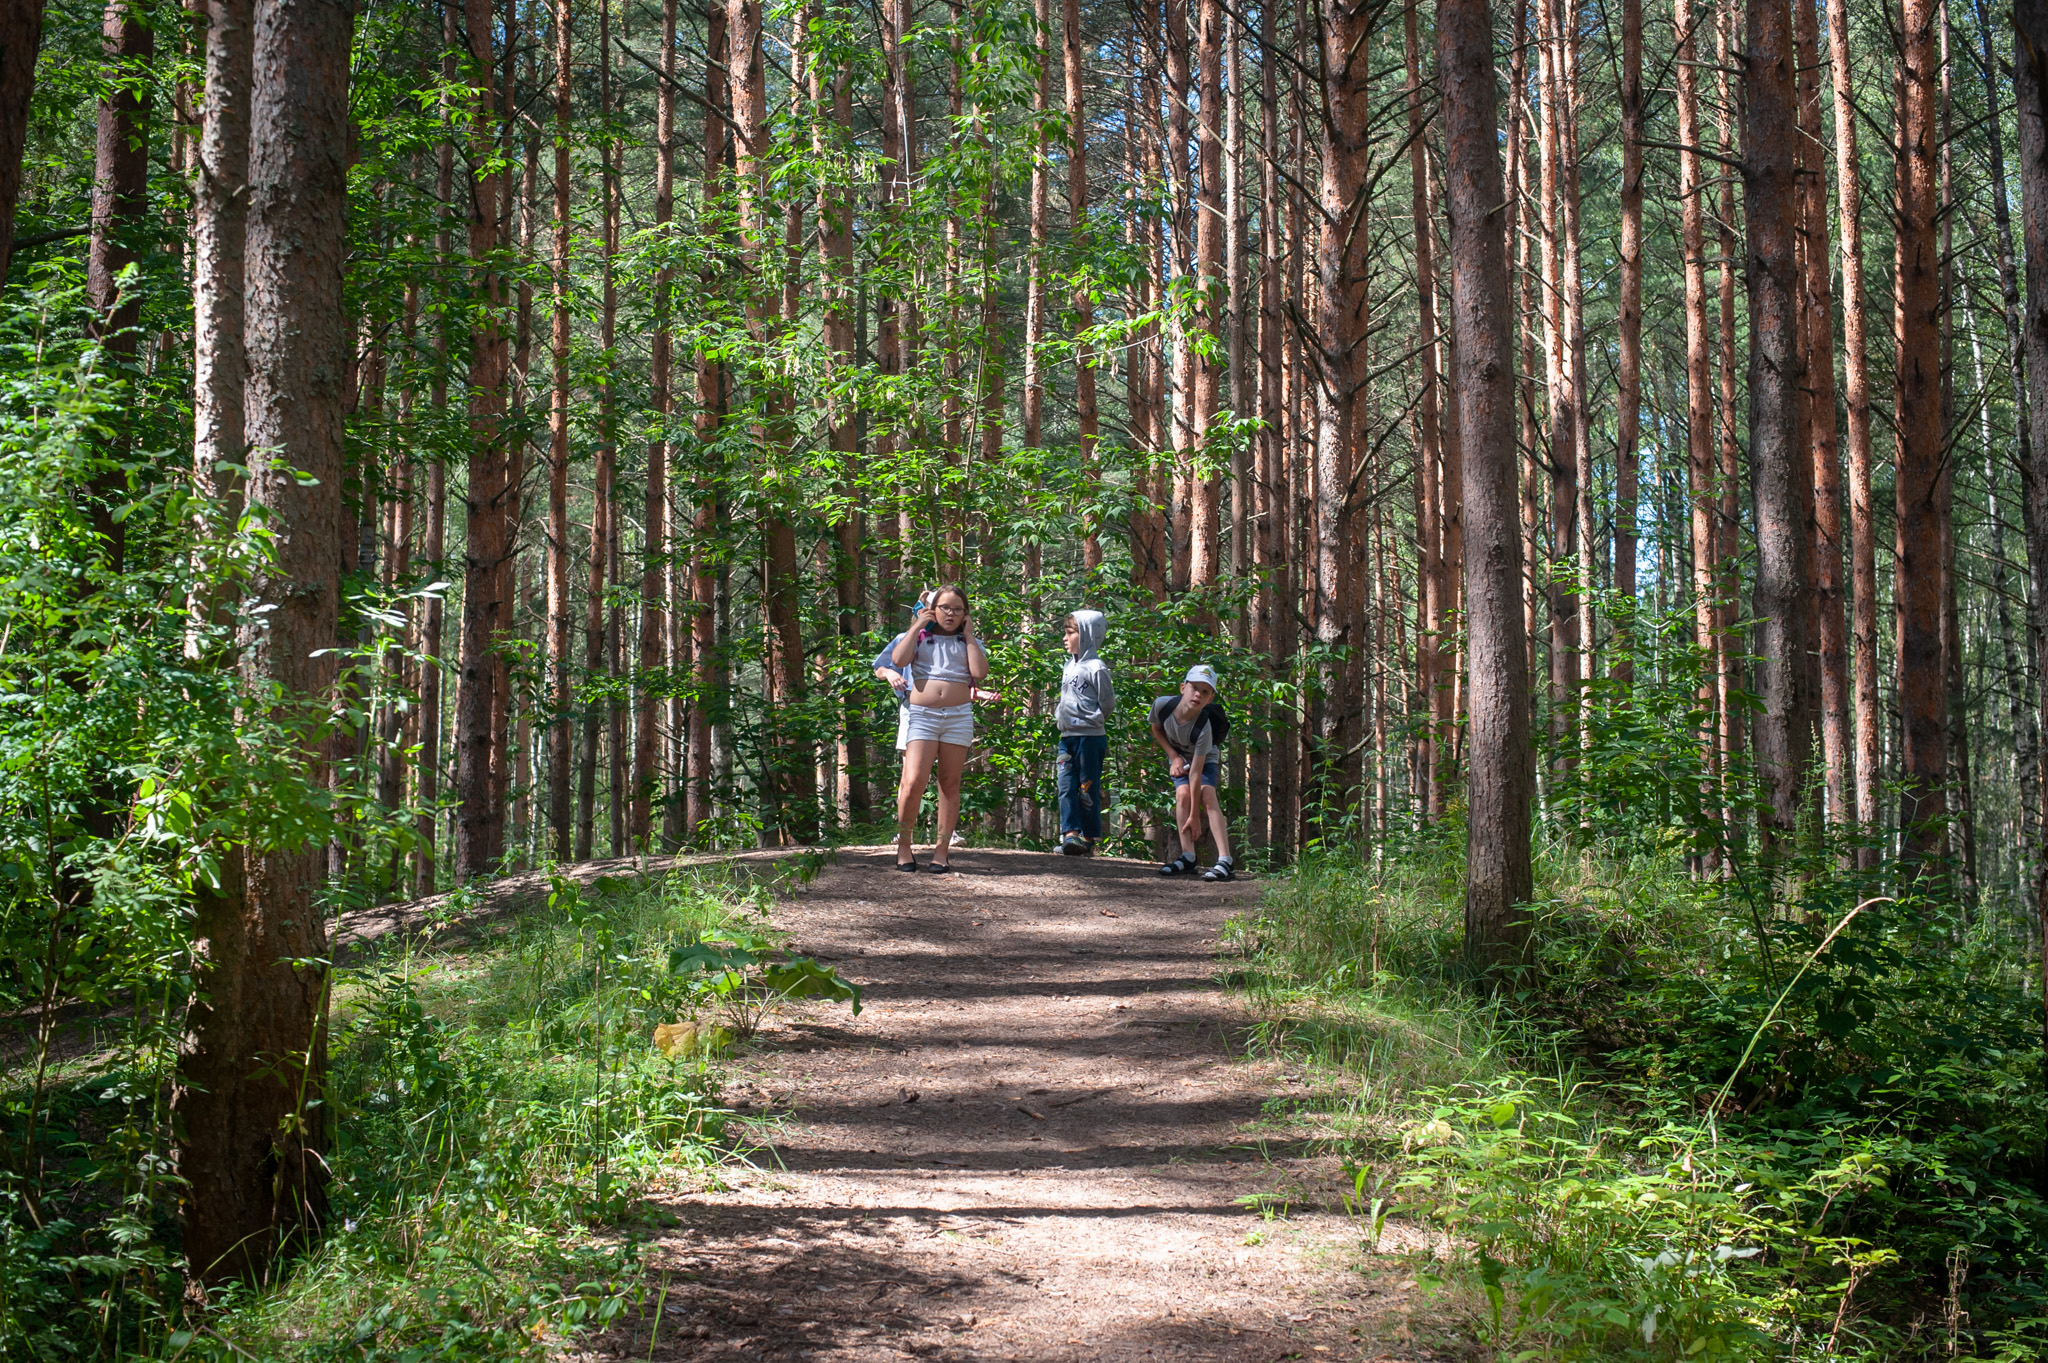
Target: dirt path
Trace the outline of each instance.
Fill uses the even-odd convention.
[[[863,1014],[821,1010],[764,1034],[761,1051],[741,1064],[727,1100],[762,1119],[759,1169],[729,1178],[727,1189],[670,1197],[679,1225],[651,1252],[652,1282],[667,1293],[656,1334],[652,1307],[602,1340],[597,1356],[615,1358],[1020,1359],[1431,1359],[1419,1300],[1397,1257],[1353,1268],[1359,1233],[1338,1205],[1335,1164],[1311,1155],[1286,1116],[1293,1078],[1242,1056],[1244,1013],[1214,984],[1214,940],[1228,915],[1254,901],[1257,887],[1161,880],[1149,864],[1005,851],[961,851],[949,877],[896,874],[890,851],[850,850],[776,915],[801,946],[868,987]]]

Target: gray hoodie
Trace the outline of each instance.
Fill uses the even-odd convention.
[[[1072,613],[1079,636],[1079,652],[1063,666],[1060,695],[1055,712],[1056,725],[1063,736],[1101,735],[1106,733],[1107,719],[1114,709],[1114,697],[1110,669],[1097,655],[1106,634],[1106,618],[1101,611],[1082,609]]]

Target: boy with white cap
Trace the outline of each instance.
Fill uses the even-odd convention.
[[[1221,760],[1216,750],[1228,737],[1229,720],[1216,700],[1218,681],[1214,668],[1201,663],[1189,668],[1178,696],[1156,697],[1151,710],[1152,737],[1167,757],[1175,788],[1176,820],[1182,851],[1159,868],[1162,875],[1190,875],[1197,870],[1196,853],[1205,817],[1218,851],[1217,860],[1202,878],[1208,881],[1227,881],[1235,877],[1226,821],[1217,796]]]

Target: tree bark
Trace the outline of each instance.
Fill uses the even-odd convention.
[[[1622,63],[1620,85],[1621,157],[1616,418],[1616,463],[1613,586],[1616,598],[1626,603],[1618,626],[1625,631],[1630,625],[1637,588],[1637,508],[1640,495],[1638,453],[1641,394],[1643,235],[1643,152],[1642,23],[1641,0],[1622,0]],[[1626,632],[1615,640],[1611,673],[1625,688],[1633,682],[1633,652]]]
[[[697,471],[690,554],[692,703],[690,708],[685,806],[685,838],[694,840],[713,813],[713,718],[722,706],[717,686],[717,583],[712,544],[718,528],[715,447],[726,406],[725,365],[711,350],[699,349],[695,363]],[[726,105],[729,88],[724,69],[728,51],[726,10],[720,0],[710,0],[704,11],[706,29],[705,46],[703,156],[700,183],[699,232],[709,233],[709,219],[719,204],[727,137]]]
[[[2028,420],[2034,431],[2048,431],[2048,0],[2014,0],[2013,72],[2025,271],[2024,355]],[[2037,678],[2048,678],[2048,456],[2048,440],[2040,440],[2032,447],[2032,462],[2023,469],[2024,518],[2032,588],[2030,622]],[[2042,848],[2037,864],[2041,868],[2034,885],[2039,941],[2048,941],[2048,848]],[[2042,1035],[2044,1082],[2048,1082],[2048,950],[2039,957],[2043,992]],[[2037,1168],[2037,1185],[2048,1186],[2048,1146],[2043,1147]],[[2048,684],[2040,687],[2044,721],[2048,721]],[[2048,799],[2048,778],[2040,786]],[[2039,826],[2048,831],[2048,817]]]
[[[240,514],[241,486],[233,468],[246,462],[245,250],[254,0],[207,0],[202,131],[195,161],[191,256],[194,320],[193,416],[195,490],[205,499],[195,524],[201,556],[231,531]],[[191,606],[195,632],[213,624],[228,625],[202,583]]]
[[[1431,718],[1420,734],[1425,792],[1422,813],[1431,820],[1442,818],[1447,803],[1449,734],[1447,723],[1450,686],[1443,643],[1448,627],[1442,526],[1444,506],[1440,475],[1444,465],[1438,402],[1436,295],[1431,207],[1416,0],[1408,0],[1404,7],[1404,39],[1409,147],[1411,224],[1417,312],[1418,399],[1414,409],[1420,621],[1416,652],[1417,687]]]
[[[470,447],[465,505],[465,552],[455,741],[456,765],[455,875],[459,882],[491,872],[504,849],[505,808],[496,786],[507,734],[495,716],[506,713],[498,692],[505,677],[499,653],[512,620],[509,574],[514,550],[513,519],[518,491],[513,475],[513,456],[504,428],[508,346],[499,315],[506,301],[505,279],[494,258],[501,240],[503,188],[495,162],[494,26],[491,0],[466,0],[475,124],[472,133],[473,174],[468,215],[472,287],[483,310],[473,331],[469,380]]]
[[[761,52],[762,16],[758,0],[728,0],[728,19],[738,221],[743,251],[757,270],[767,250],[766,226],[772,201],[768,190],[769,140],[765,70]],[[764,609],[768,630],[767,680],[775,706],[793,708],[801,703],[805,689],[804,656],[799,613],[799,578],[794,529],[777,493],[764,510]],[[781,730],[773,738],[770,756],[770,814],[777,831],[804,842],[815,836],[815,767],[805,742]],[[764,365],[755,375],[759,454],[770,466],[763,472],[781,476],[775,465],[787,457],[787,395],[770,379]],[[746,305],[749,330],[755,345],[766,348],[777,335],[781,309],[759,284],[749,284]]]
[[[1837,431],[1826,154],[1822,131],[1815,5],[1822,0],[1793,0],[1795,42],[1798,54],[1797,91],[1800,165],[1801,297],[1806,443],[1811,455],[1814,509],[1815,640],[1818,650],[1820,715],[1827,822],[1838,827],[1855,823],[1854,784],[1848,646],[1843,597],[1843,482]]]
[[[669,453],[667,422],[673,411],[668,294],[673,272],[665,266],[656,271],[653,333],[650,345],[650,400],[659,428],[648,445],[643,517],[643,555],[633,773],[628,842],[642,854],[651,849],[653,799],[662,782],[659,766],[657,685],[666,660],[668,616],[664,601],[668,517],[667,472]],[[675,137],[676,0],[663,0],[661,69],[657,95],[655,218],[657,231],[672,223]]]
[[[1978,15],[1983,44],[1982,73],[1985,81],[1988,117],[1986,124],[1998,269],[2014,414],[2013,462],[2021,472],[2023,489],[2032,467],[2032,427],[2027,395],[2025,351],[2001,125],[1998,70],[1987,0],[1979,0]],[[2023,739],[2015,760],[2021,803],[2021,857],[2033,859],[2041,835],[2040,802],[2041,731],[2038,717],[2027,702],[2026,668],[2010,662],[2007,670],[2020,679],[2009,687],[2014,733]],[[1994,562],[2003,578],[2002,522],[1994,498],[1987,515],[1993,530]],[[2004,590],[1998,587],[2001,636],[2007,631]],[[1987,468],[1988,486],[1996,487],[1995,466]],[[2030,642],[2024,657],[2032,659],[2036,651]]]
[[[301,734],[311,784],[322,779],[316,729],[334,662],[320,652],[333,644],[338,607],[347,340],[343,309],[349,131],[350,5],[332,0],[259,0],[253,42],[247,253],[249,502],[266,513],[275,535],[274,560],[250,578],[239,645],[244,679],[255,691],[276,696],[275,719]],[[325,969],[326,932],[313,896],[319,877],[320,846],[289,839],[280,847],[259,836],[230,857],[219,890],[200,895],[194,929],[200,988],[180,1047],[178,1172],[185,1184],[183,1248],[196,1278],[208,1283],[262,1275],[285,1232],[317,1226],[324,1213],[323,1108],[315,1107],[324,1060]]]
[[[1844,399],[1849,476],[1851,623],[1851,688],[1853,693],[1854,815],[1872,829],[1882,824],[1877,790],[1882,772],[1879,723],[1881,712],[1878,690],[1875,534],[1871,487],[1871,412],[1866,333],[1866,304],[1860,218],[1861,190],[1847,0],[1827,0],[1830,54],[1833,68],[1835,155],[1843,301]],[[1878,848],[1868,839],[1858,858],[1867,869],[1875,864]],[[2003,202],[2003,177],[1995,181],[1994,192]]]
[[[1199,127],[1196,150],[1199,178],[1195,209],[1195,307],[1191,325],[1205,336],[1204,348],[1190,356],[1189,451],[1200,466],[1189,468],[1188,585],[1199,590],[1213,586],[1220,570],[1220,489],[1208,446],[1220,407],[1226,366],[1219,357],[1226,353],[1224,268],[1225,206],[1223,199],[1223,27],[1226,20],[1219,0],[1198,0],[1196,56]]]
[[[1719,624],[1718,502],[1714,432],[1715,400],[1705,261],[1705,184],[1701,172],[1696,30],[1700,21],[1694,0],[1675,0],[1674,25],[1678,35],[1674,58],[1684,290],[1687,405],[1687,463],[1696,644],[1705,663],[1700,696],[1708,718],[1702,737],[1703,765],[1711,781],[1720,768],[1712,718],[1718,702],[1713,667],[1720,645],[1716,632]]]
[[[1344,667],[1338,651],[1356,642],[1348,637],[1354,584],[1347,568],[1348,503],[1359,409],[1369,371],[1366,348],[1369,325],[1367,234],[1361,221],[1369,204],[1364,190],[1371,167],[1370,69],[1366,43],[1377,11],[1371,0],[1322,0],[1323,94],[1326,115],[1322,131],[1319,233],[1314,261],[1317,287],[1314,478],[1315,628],[1322,659],[1317,684],[1316,761],[1313,770],[1315,818],[1333,820],[1343,793],[1332,787],[1339,769],[1341,721],[1352,698],[1344,694]]]
[[[1943,542],[1946,531],[1942,478],[1945,457],[1941,397],[1941,263],[1938,237],[1939,185],[1939,0],[1904,0],[1900,46],[1895,309],[1899,336],[1894,399],[1898,440],[1895,482],[1898,700],[1901,718],[1901,853],[1912,877],[1943,854],[1948,756],[1946,686],[1942,623]]]
[[[1531,896],[1531,816],[1533,773],[1530,740],[1530,685],[1522,627],[1522,573],[1514,433],[1515,374],[1504,218],[1507,214],[1498,145],[1491,15],[1486,0],[1439,0],[1438,47],[1453,331],[1457,337],[1451,388],[1464,458],[1463,497],[1468,677],[1466,953],[1473,963],[1493,968],[1518,963],[1527,952],[1530,920],[1522,907]]]
[[[1062,0],[1062,46],[1068,132],[1068,199],[1070,240],[1076,254],[1085,254],[1089,248],[1088,141],[1085,102],[1085,78],[1079,0]],[[1077,433],[1081,466],[1092,490],[1098,478],[1099,415],[1094,357],[1088,345],[1076,343],[1075,392]],[[1090,574],[1100,569],[1103,559],[1098,517],[1091,507],[1081,516],[1082,565]],[[1094,325],[1092,296],[1085,283],[1077,283],[1070,300],[1074,315],[1073,327],[1078,336]]]
[[[1808,642],[1812,609],[1812,465],[1799,424],[1800,318],[1798,303],[1795,48],[1786,0],[1745,0],[1743,174],[1750,332],[1749,381],[1749,447],[1758,556],[1753,612],[1756,618],[1757,689],[1763,702],[1755,727],[1756,760],[1764,798],[1760,816],[1767,852],[1778,850],[1795,834],[1803,811],[1817,688]]]
[[[566,862],[574,855],[571,791],[573,690],[571,660],[572,603],[570,577],[568,478],[570,453],[571,255],[572,211],[570,158],[573,104],[572,0],[556,0],[553,17],[555,46],[554,225],[552,269],[553,307],[551,346],[553,360],[546,551],[547,655],[550,677],[547,739],[548,807],[556,860]]]
[[[44,0],[15,0],[0,16],[0,284],[4,284],[11,255],[32,96],[43,25]]]
[[[106,73],[113,81],[98,102],[86,297],[93,316],[91,327],[114,372],[123,382],[139,351],[140,293],[122,288],[120,273],[139,258],[136,237],[148,216],[148,143],[150,107],[145,73],[154,56],[154,37],[140,0],[109,0],[103,17],[102,50]],[[88,513],[111,573],[120,574],[125,560],[125,523],[114,514],[126,499],[127,479],[118,456],[95,480],[88,498]],[[111,442],[119,449],[127,448],[129,417],[117,413]]]

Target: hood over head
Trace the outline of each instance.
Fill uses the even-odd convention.
[[[1086,661],[1095,658],[1106,636],[1106,616],[1100,611],[1089,609],[1078,609],[1071,613],[1079,636],[1079,647],[1075,655],[1077,661]]]

